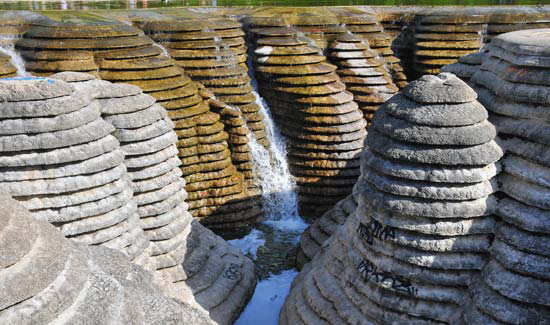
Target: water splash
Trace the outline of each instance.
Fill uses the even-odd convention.
[[[25,69],[25,62],[21,55],[15,49],[14,44],[8,41],[0,39],[0,52],[10,56],[10,60],[11,62],[17,70],[17,75],[22,77],[26,77],[33,76]]]
[[[266,241],[263,237],[263,233],[257,229],[253,229],[248,235],[244,237],[239,239],[229,240],[228,242],[233,245],[239,248],[243,254],[251,256],[254,261],[257,257],[257,251],[259,247],[264,245]]]
[[[153,43],[153,45],[161,49],[162,53],[163,56],[169,58],[171,58],[171,56],[168,51],[167,48],[162,45],[157,43]]]
[[[290,231],[301,232],[306,226],[298,212],[298,202],[296,190],[296,185],[294,179],[289,171],[286,152],[286,144],[282,136],[275,127],[273,121],[265,103],[261,97],[254,91],[256,98],[256,102],[260,107],[260,111],[264,116],[264,123],[266,127],[267,138],[271,144],[269,150],[257,142],[252,132],[249,133],[249,144],[253,159],[253,168],[257,176],[255,179],[262,190],[263,202],[263,207],[267,217],[265,223],[283,231]]]

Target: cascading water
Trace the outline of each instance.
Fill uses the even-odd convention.
[[[10,60],[17,70],[17,75],[21,77],[27,77],[32,75],[26,70],[25,65],[25,61],[21,56],[15,49],[15,45],[10,41],[12,40],[0,39],[0,52],[10,56]]]
[[[166,48],[162,45],[157,43],[153,43],[153,45],[161,49],[162,53],[163,56],[169,58],[171,58],[171,56]]]
[[[262,190],[263,208],[266,220],[244,238],[229,242],[235,245],[255,259],[257,272],[261,279],[251,300],[235,324],[251,324],[276,325],[278,321],[279,311],[289,291],[293,279],[298,273],[295,268],[295,250],[298,244],[300,235],[307,226],[298,213],[296,186],[295,182],[289,170],[286,151],[286,145],[284,139],[275,126],[268,106],[259,95],[257,81],[255,77],[250,54],[247,63],[256,101],[264,115],[267,137],[271,145],[267,149],[256,141],[253,133],[249,131],[249,145],[253,158],[253,169],[258,176],[257,181]],[[249,44],[249,48],[254,48]]]

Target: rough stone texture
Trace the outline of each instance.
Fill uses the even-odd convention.
[[[11,62],[11,57],[8,55],[2,52],[0,52],[0,78],[2,78],[15,77],[17,73],[17,69],[16,68]]]
[[[26,324],[49,323],[70,324],[91,322],[104,323],[162,324],[173,323],[214,324],[207,314],[187,304],[169,298],[157,287],[152,283],[150,274],[140,267],[130,262],[119,252],[103,247],[86,246],[66,239],[51,225],[46,222],[37,220],[20,204],[4,192],[0,192],[0,281],[0,287],[3,293],[0,299],[0,322],[7,324]]]
[[[263,112],[259,109],[257,94],[254,94],[246,64],[247,54],[247,49],[243,32],[240,23],[227,19],[218,18],[209,20],[201,19],[169,20],[150,22],[143,24],[142,29],[156,41],[166,47],[168,52],[193,80],[202,84],[220,100],[230,105],[240,108],[243,113],[247,126],[255,136],[257,141],[269,148],[269,143],[266,137]],[[199,39],[201,46],[196,46]]]
[[[119,144],[111,135],[114,127],[101,118],[100,105],[85,92],[74,88],[71,84],[56,79],[36,78],[0,79],[1,87],[5,93],[4,98],[9,118],[0,117],[0,123],[4,126],[0,132],[4,150],[0,156],[6,162],[0,170],[1,187],[32,212],[36,218],[52,223],[66,236],[86,244],[102,245],[122,251],[131,259],[139,262],[145,258],[144,249],[149,243],[138,224],[136,205],[132,200],[132,193]],[[46,116],[29,116],[28,112],[38,110],[51,100],[67,97],[62,101],[56,101],[57,107]],[[80,146],[83,150],[82,155],[77,151]]]
[[[550,255],[549,230],[546,225],[550,210],[549,200],[550,186],[550,164],[546,157],[550,149],[547,131],[550,121],[546,114],[548,110],[546,97],[549,87],[545,76],[550,55],[547,45],[550,39],[549,31],[544,29],[511,32],[493,38],[489,51],[483,55],[483,60],[471,78],[480,100],[488,109],[499,134],[506,139],[503,143],[507,153],[502,161],[503,171],[499,177],[502,187],[502,196],[495,214],[500,218],[495,229],[495,238],[490,250],[491,259],[470,289],[469,296],[465,302],[463,320],[472,324],[481,322],[488,323],[541,324],[547,322],[550,303],[546,293],[550,284],[548,269]]]
[[[255,35],[257,44],[254,56],[255,69],[262,95],[268,102],[275,121],[288,142],[288,153],[291,173],[296,177],[301,213],[306,216],[316,218],[323,214],[329,207],[350,194],[359,173],[359,151],[363,146],[367,124],[357,104],[336,73],[336,67],[326,63],[320,49],[310,45],[311,41],[304,37],[296,37],[297,30],[289,27],[259,29]],[[298,70],[311,73],[296,75]],[[285,67],[293,68],[286,71]]]
[[[370,123],[374,114],[378,107],[395,94],[398,90],[391,78],[383,60],[379,58],[376,52],[370,50],[368,41],[351,34],[342,34],[331,44],[327,50],[329,59],[339,68],[336,71],[347,88],[354,96],[354,101],[358,103],[359,107],[363,112],[366,120]]]
[[[100,94],[100,105],[108,108],[108,112],[103,111],[102,118],[112,122],[116,129],[115,133],[119,139],[125,160],[129,164],[128,172],[140,226],[150,242],[146,250],[148,259],[141,263],[153,272],[155,280],[168,295],[204,311],[215,322],[229,324],[237,317],[249,298],[255,286],[255,276],[252,270],[252,262],[226,243],[196,222],[188,211],[189,206],[185,201],[188,197],[180,166],[183,162],[177,158],[178,150],[161,154],[164,160],[155,158],[162,152],[175,147],[177,140],[173,122],[166,116],[166,111],[152,100],[144,98],[150,104],[147,108],[141,103],[125,107],[124,112],[117,113],[110,109],[118,103],[128,103],[127,97],[140,96],[124,84],[111,84],[108,88],[103,81],[82,78],[74,78],[74,73],[71,77],[75,89]],[[213,271],[196,272],[196,267],[203,267],[209,261],[208,268]],[[216,299],[199,299],[204,291]],[[234,274],[228,277],[220,270]],[[195,260],[195,256],[203,256],[203,260]],[[67,75],[62,73],[59,77],[66,79]],[[135,120],[127,116],[141,116]],[[204,236],[199,240],[195,240],[196,236]],[[144,128],[151,128],[147,132],[143,132]],[[169,141],[156,141],[165,138]]]
[[[61,77],[68,81],[78,82],[90,81],[90,77],[79,76],[78,72],[86,72],[105,80],[94,80],[96,96],[108,115],[107,119],[121,130],[117,137],[128,144],[123,145],[125,151],[133,153],[127,163],[138,161],[160,159],[161,152],[154,156],[148,156],[150,148],[169,147],[177,135],[176,147],[182,164],[180,168],[187,183],[186,188],[189,195],[190,213],[211,228],[232,228],[250,225],[258,220],[257,210],[241,214],[222,212],[232,204],[249,199],[256,195],[255,191],[248,192],[245,175],[251,176],[250,166],[243,165],[236,169],[237,165],[229,159],[231,149],[228,144],[233,139],[224,129],[224,125],[217,114],[211,111],[200,85],[190,79],[180,66],[187,68],[176,53],[172,53],[174,59],[164,56],[163,49],[157,45],[139,29],[111,20],[97,22],[90,18],[76,14],[68,14],[62,18],[52,15],[27,31],[24,38],[17,42],[16,46],[25,60],[27,69],[35,75],[50,75],[57,72],[74,71]],[[217,80],[232,68],[216,64],[217,55],[211,56],[216,44],[205,44],[221,36],[220,46],[230,46],[230,50],[224,50],[228,55],[238,50],[240,54],[221,62],[232,62],[236,57],[243,80],[249,82],[243,63],[246,59],[246,49],[240,24],[220,18],[207,23],[196,20],[181,21],[181,27],[172,20],[150,22],[150,28],[168,32],[175,28],[180,34],[155,33],[162,45],[166,43],[160,39],[183,38],[182,42],[174,40],[175,51],[183,55],[187,45],[193,49],[203,47],[196,53],[205,56],[183,61],[197,63],[195,79]],[[217,94],[220,99],[229,100],[235,97],[253,97],[246,106],[251,113],[249,128],[260,137],[265,137],[261,113],[253,110],[254,99],[249,85],[237,85],[229,87],[223,81],[219,89],[230,91]],[[167,133],[169,123],[159,120],[160,106],[165,108],[164,116],[168,116],[174,123],[175,133]],[[145,109],[152,105],[151,98],[144,95],[152,95],[157,101],[156,109],[157,114],[145,113]],[[128,84],[114,90],[107,81]],[[136,20],[136,25],[144,26],[143,17],[138,15],[131,18]],[[140,140],[163,133],[165,137],[155,137],[146,143]],[[214,26],[216,32],[200,33],[209,26]],[[48,111],[58,110],[56,105],[46,106]],[[62,101],[63,97],[52,100],[52,104]],[[187,34],[187,26],[193,26],[191,34]],[[134,112],[127,111],[126,107],[136,107]],[[211,188],[210,193],[203,193],[206,187]],[[17,109],[27,112],[28,107],[21,107]],[[213,65],[207,70],[203,63]],[[129,170],[130,174],[136,174],[137,170]],[[225,189],[231,185],[230,195]],[[205,76],[198,76],[201,71]]]
[[[502,155],[502,151],[491,152],[489,160],[482,143],[493,143],[495,136],[494,128],[487,120],[487,114],[476,110],[484,110],[483,106],[475,103],[475,93],[462,81],[450,74],[426,76],[408,85],[402,92],[409,95],[410,105],[403,105],[399,95],[391,99],[377,111],[371,128],[391,130],[405,124],[410,127],[405,138],[393,133],[369,132],[367,144],[390,140],[398,147],[407,140],[408,156],[387,158],[386,147],[364,148],[361,161],[361,175],[354,188],[353,197],[358,205],[346,215],[342,210],[343,201],[306,231],[301,242],[300,260],[304,260],[319,251],[312,261],[306,264],[295,280],[281,312],[281,324],[320,324],[384,323],[437,324],[448,323],[461,314],[461,305],[468,294],[467,286],[480,272],[487,260],[495,224],[492,214],[496,200],[491,194],[497,190],[497,182],[492,177],[499,171],[495,163]],[[346,221],[328,238],[319,234],[341,214]],[[455,159],[446,163],[433,154],[424,156],[424,152],[442,148]],[[476,112],[473,124],[471,118],[462,119],[453,111],[466,105]],[[466,141],[459,135],[465,127],[479,141]],[[473,157],[485,157],[475,163],[466,155],[451,153],[467,149]],[[418,124],[418,116],[412,112],[418,109],[434,113],[422,117],[422,124]],[[389,118],[389,109],[393,104],[399,105],[399,115]],[[448,116],[451,125],[437,125]],[[427,126],[436,133],[430,135],[425,134]],[[420,160],[406,158],[415,155],[424,157]],[[337,217],[330,220],[331,211]],[[432,87],[421,87],[428,84],[437,85]]]

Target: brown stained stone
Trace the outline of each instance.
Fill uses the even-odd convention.
[[[87,60],[81,60],[59,61],[27,61],[25,64],[26,69],[30,71],[34,71],[45,72],[52,74],[59,71],[73,71],[82,72],[93,71],[97,70],[97,66],[93,59],[89,59]]]
[[[250,77],[246,74],[242,73],[234,76],[230,76],[225,78],[201,79],[200,80],[206,87],[210,87],[210,86],[214,87],[235,86],[242,86],[250,84]]]
[[[111,81],[116,82],[121,82],[139,80],[156,80],[160,78],[164,78],[181,77],[182,71],[179,67],[175,66],[167,66],[169,67],[154,69],[148,69],[141,71],[116,70],[112,70],[102,69],[99,73],[100,78]]]
[[[304,87],[295,86],[279,85],[275,83],[271,83],[270,85],[274,91],[297,96],[304,96],[308,95],[313,96],[321,96],[335,94],[339,93],[345,90],[346,88],[344,84],[338,80],[337,81],[321,85],[303,86]]]
[[[3,53],[0,53],[0,78],[13,77],[16,75],[17,69],[13,66],[11,62],[11,58],[7,55]]]
[[[333,65],[325,62],[313,65],[304,65],[291,67],[287,66],[279,67],[281,66],[268,66],[258,65],[255,69],[256,73],[264,74],[266,78],[271,75],[279,76],[288,75],[314,75],[327,74],[335,71],[336,67]]]
[[[277,56],[261,56],[257,55],[252,59],[259,64],[266,65],[275,65],[290,66],[311,64],[320,63],[326,60],[323,55],[299,55]]]
[[[264,56],[288,56],[315,55],[320,53],[318,47],[311,46],[309,45],[295,46],[291,48],[280,46],[263,45],[258,47],[254,50],[254,54],[259,57]]]
[[[338,81],[338,75],[333,72],[325,74],[317,75],[295,76],[285,76],[279,77],[271,76],[265,79],[266,82],[272,82],[278,84],[283,84],[295,86],[295,85],[306,86],[310,86],[314,85],[325,84],[333,82]],[[265,80],[260,75],[258,79]]]

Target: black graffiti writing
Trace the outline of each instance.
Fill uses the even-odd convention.
[[[360,222],[357,231],[359,237],[367,242],[367,244],[372,245],[373,243],[373,239],[377,238],[382,240],[395,239],[396,233],[396,228],[389,226],[385,226],[381,223],[374,219],[372,219],[366,224]]]
[[[376,283],[383,283],[387,285],[392,289],[408,294],[410,296],[415,296],[417,293],[417,289],[413,286],[411,282],[399,276],[396,276],[384,271],[378,271],[378,267],[369,261],[368,260],[364,260],[359,263],[357,268],[362,277],[367,281],[371,280]]]
[[[234,263],[230,263],[229,267],[224,271],[224,277],[227,278],[231,280],[237,280],[241,278],[242,274],[240,265]]]

